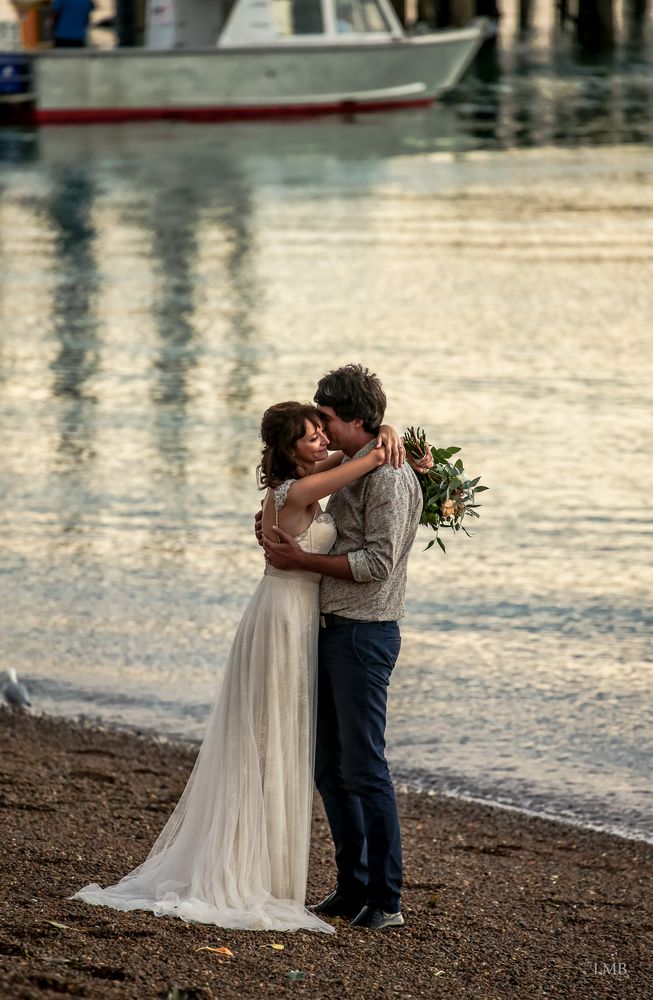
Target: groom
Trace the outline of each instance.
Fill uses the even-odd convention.
[[[403,617],[407,562],[422,510],[422,494],[414,471],[406,464],[398,468],[386,464],[334,494],[327,504],[338,532],[334,548],[326,555],[304,552],[290,535],[278,528],[279,543],[264,542],[269,563],[280,569],[302,569],[322,574],[318,674],[318,710],[315,776],[333,835],[338,875],[336,888],[311,909],[318,914],[348,918],[352,925],[377,930],[404,925],[400,907],[402,879],[401,842],[395,795],[385,755],[387,686],[400,649],[399,617]],[[328,373],[319,382],[315,397],[332,450],[341,449],[349,459],[371,451],[385,412],[386,398],[378,378],[360,365],[351,364]]]

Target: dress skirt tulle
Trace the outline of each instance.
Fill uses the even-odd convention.
[[[146,909],[157,915],[174,915],[183,919],[239,929],[293,930],[301,928],[329,932],[333,928],[305,909],[312,800],[316,697],[317,633],[319,622],[319,579],[310,574],[269,572],[261,580],[244,614],[233,643],[221,691],[213,709],[199,754],[184,792],[144,863],[111,887],[89,884],[71,898],[123,910]]]

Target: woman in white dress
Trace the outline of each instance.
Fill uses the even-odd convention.
[[[236,631],[220,692],[212,711],[196,762],[180,800],[144,862],[113,886],[87,885],[71,898],[124,910],[142,909],[187,920],[240,929],[333,931],[332,927],[305,908],[313,787],[320,576],[305,572],[282,572],[267,566]],[[390,428],[381,429],[384,444],[365,456],[340,465],[342,454],[327,455],[328,443],[316,408],[290,401],[273,406],[264,414],[261,431],[264,444],[260,473],[261,485],[268,488],[263,505],[263,532],[272,538],[274,524],[293,534],[306,551],[327,553],[336,539],[332,517],[322,512],[318,501],[376,468],[397,452],[398,438]]]

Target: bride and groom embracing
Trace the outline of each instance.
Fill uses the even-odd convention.
[[[403,615],[407,562],[422,510],[421,490],[396,433],[382,424],[387,399],[378,378],[360,365],[347,365],[321,378],[313,406],[290,402],[268,408],[262,422],[261,485],[267,489],[256,531],[265,551],[265,572],[246,609],[235,636],[223,680],[194,768],[179,802],[143,864],[108,888],[91,883],[71,897],[124,910],[141,909],[235,929],[334,931],[322,917],[343,917],[356,926],[377,930],[401,926],[402,857],[396,800],[385,756],[386,692],[400,646],[398,619]],[[335,846],[338,886],[316,905],[305,907],[314,776],[323,800]],[[318,501],[331,496],[324,513]]]

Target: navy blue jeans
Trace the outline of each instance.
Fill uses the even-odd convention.
[[[317,786],[323,800],[335,846],[339,891],[354,902],[367,903],[390,913],[399,911],[402,880],[401,840],[395,795],[385,755],[385,732],[388,683],[401,646],[399,627],[396,622],[352,622],[338,620],[329,627],[320,629],[318,672],[318,712],[315,774]]]

